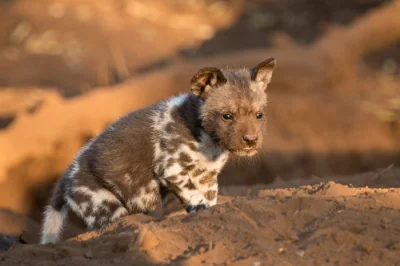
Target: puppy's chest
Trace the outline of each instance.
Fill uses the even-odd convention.
[[[153,118],[153,127],[154,154],[153,169],[155,173],[160,179],[181,180],[182,176],[200,179],[208,174],[216,177],[225,164],[228,158],[227,152],[222,151],[220,147],[213,141],[209,135],[205,133],[198,122],[198,114],[196,102],[187,105],[190,100],[187,95],[185,95],[171,99],[163,104]],[[181,109],[185,109],[183,113]]]
[[[155,173],[161,178],[165,178],[178,177],[183,175],[188,176],[196,183],[206,183],[216,179],[217,176],[228,160],[228,154],[216,147],[207,143],[192,141],[183,141],[178,145],[174,145],[174,149],[161,149],[158,157],[155,161]]]

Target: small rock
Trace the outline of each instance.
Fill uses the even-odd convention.
[[[276,196],[275,196],[277,200],[282,201],[285,199],[285,195],[282,191],[278,191],[276,194]]]
[[[140,245],[141,249],[145,251],[148,251],[152,249],[160,244],[160,242],[158,239],[151,231],[146,230],[142,232],[141,233],[142,239]]]
[[[281,247],[281,248],[278,249],[279,254],[280,253],[282,253],[286,250],[285,249]]]
[[[262,262],[257,261],[253,262],[253,264],[254,266],[258,266],[262,264],[260,263]]]
[[[296,254],[300,256],[301,257],[303,257],[305,253],[305,251],[303,250],[299,250],[295,252],[297,253]]]
[[[292,242],[296,242],[300,239],[299,238],[296,234],[291,234],[293,235],[289,235],[291,236],[289,237]]]

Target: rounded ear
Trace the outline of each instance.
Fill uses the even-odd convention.
[[[276,65],[276,60],[272,57],[260,63],[255,67],[251,70],[251,79],[256,82],[262,82],[265,88],[270,83],[273,71]]]
[[[197,72],[195,76],[193,76],[190,83],[191,87],[191,92],[195,95],[200,97],[205,100],[210,89],[213,89],[223,84],[227,81],[221,70],[217,68],[213,67],[206,67],[201,69]]]

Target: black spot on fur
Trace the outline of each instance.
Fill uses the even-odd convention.
[[[206,170],[207,169],[201,168],[197,168],[197,169],[193,171],[192,175],[193,177],[197,177],[204,173]]]
[[[166,167],[168,168],[172,166],[174,166],[172,165],[176,162],[175,161],[173,158],[169,158],[167,162]]]
[[[191,170],[195,169],[195,165],[194,164],[190,164],[185,166],[184,165],[184,169],[188,172],[193,171]]]
[[[167,140],[163,138],[162,137],[159,141],[160,145],[160,147],[163,151],[164,150],[167,148]]]
[[[200,181],[200,184],[208,184],[212,182],[213,182],[216,177],[217,174],[219,174],[215,171],[211,171],[211,172],[206,173],[202,178]]]
[[[216,198],[217,194],[218,193],[214,190],[210,190],[206,192],[205,195],[206,199],[212,201],[210,200],[214,200]]]
[[[173,133],[175,128],[174,127],[174,123],[171,122],[169,123],[165,126],[165,131],[168,133]]]
[[[195,190],[196,188],[190,180],[188,180],[188,182],[183,186],[186,188],[190,190]]]
[[[179,160],[182,165],[184,164],[191,163],[192,161],[191,157],[186,153],[182,152],[179,155]]]
[[[192,151],[197,151],[198,150],[195,144],[191,142],[188,142],[187,145]]]
[[[203,129],[202,124],[200,117],[200,111],[202,103],[200,99],[193,95],[189,95],[184,103],[180,105],[177,109],[172,111],[172,117],[176,122],[180,124],[183,130],[181,128],[177,128],[182,136],[186,139],[191,139],[199,141],[202,129]]]
[[[169,176],[165,178],[169,180],[172,182],[176,181],[178,178],[177,176]]]

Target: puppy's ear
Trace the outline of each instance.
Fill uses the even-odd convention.
[[[220,69],[212,67],[207,67],[199,70],[196,74],[191,80],[190,85],[191,83],[191,92],[195,95],[203,99],[206,99],[207,95],[210,90],[222,85],[223,84],[227,81],[222,72]]]
[[[268,84],[270,83],[273,71],[276,65],[276,60],[273,58],[269,58],[259,64],[251,70],[251,77],[252,81],[260,83],[264,89],[266,89]]]

